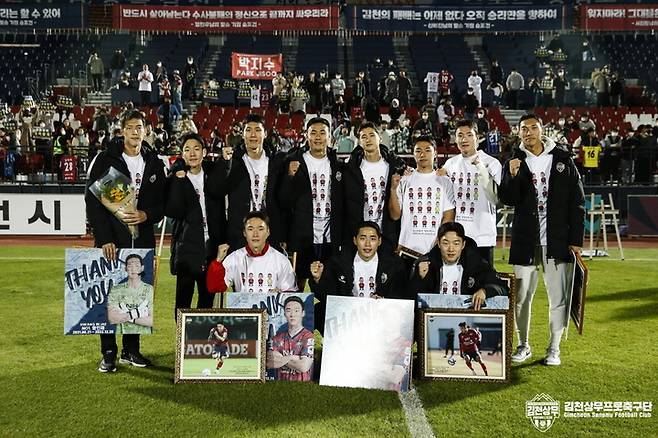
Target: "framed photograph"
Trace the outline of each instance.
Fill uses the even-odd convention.
[[[417,296],[417,308],[420,309],[430,308],[435,309],[473,309],[472,295],[458,295],[430,293],[419,293]],[[500,295],[487,298],[481,309],[492,310],[503,310],[507,311],[513,308],[515,300],[517,284],[514,274],[510,273],[498,273],[498,277],[508,289],[508,295]]]
[[[314,345],[314,295],[310,293],[276,293],[268,294],[246,293],[227,293],[227,308],[264,309],[267,314],[267,344],[266,356],[267,380],[298,381],[311,381],[313,377]]]
[[[411,347],[413,342],[414,304],[413,300],[363,298],[331,295],[327,297],[320,381],[321,385],[388,390],[404,392],[410,390],[411,372]]]
[[[568,307],[570,311],[571,318],[573,321],[579,334],[583,334],[584,319],[586,292],[588,280],[588,269],[580,255],[574,253],[575,260],[574,263],[574,269],[572,279],[572,287]]]
[[[118,249],[116,258],[113,262],[105,258],[101,248],[67,248],[65,252],[64,287],[64,335],[102,334],[152,334],[153,328],[154,270],[154,249]]]
[[[188,382],[192,383],[215,382],[265,382],[265,349],[267,316],[264,310],[258,309],[179,309],[177,313],[177,345],[175,361],[175,383]]]
[[[421,377],[426,379],[447,380],[468,380],[506,383],[510,382],[512,327],[512,321],[507,312],[497,311],[482,312],[432,309],[421,309],[421,314],[419,339],[418,343]]]

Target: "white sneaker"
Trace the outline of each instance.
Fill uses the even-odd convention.
[[[545,358],[543,362],[545,365],[552,366],[557,366],[561,365],[560,355],[560,351],[555,349],[549,348],[548,350],[547,348],[547,353]]]
[[[529,345],[519,345],[516,350],[516,351],[511,357],[512,362],[519,363],[523,362],[530,358],[532,355],[531,349]]]

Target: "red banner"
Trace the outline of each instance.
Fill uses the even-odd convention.
[[[590,31],[625,31],[648,30],[658,29],[658,4],[642,4],[638,5],[629,5],[581,6],[580,23],[581,30]]]
[[[244,79],[271,80],[275,76],[277,72],[281,72],[283,64],[282,54],[274,54],[268,55],[254,54],[232,53],[232,77],[235,79]]]
[[[115,5],[113,11],[113,29],[179,31],[214,32],[243,32],[289,30],[332,30],[338,28],[338,9],[337,5],[315,6],[255,6],[233,7],[204,7]]]

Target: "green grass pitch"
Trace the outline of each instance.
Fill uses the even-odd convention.
[[[0,246],[0,437],[111,437],[210,436],[233,437],[410,437],[400,399],[394,392],[324,387],[313,383],[283,382],[194,385],[174,384],[174,353],[176,346],[176,332],[173,314],[175,279],[169,273],[168,261],[162,261],[155,301],[155,334],[142,337],[142,353],[154,361],[155,367],[143,369],[120,365],[117,373],[106,375],[96,371],[101,356],[98,336],[63,336],[63,248]],[[563,366],[547,368],[539,364],[548,341],[546,293],[541,282],[533,304],[531,339],[534,355],[528,363],[513,365],[511,384],[467,382],[414,382],[435,436],[504,437],[531,436],[562,436],[643,437],[656,436],[658,410],[654,409],[652,418],[558,418],[548,433],[540,434],[525,416],[525,402],[544,392],[560,402],[571,401],[658,401],[658,249],[626,249],[626,261],[619,261],[613,249],[609,258],[588,261],[590,277],[584,335],[578,336],[573,328],[562,346]],[[497,251],[497,268],[508,273],[512,270]]]
[[[232,378],[237,379],[259,379],[259,364],[257,358],[227,358],[220,369],[216,371],[216,360],[211,358],[209,359],[193,359],[189,358],[184,360],[182,372],[182,378],[204,379],[208,378],[220,380]],[[204,375],[203,370],[208,370],[211,374],[208,376]]]

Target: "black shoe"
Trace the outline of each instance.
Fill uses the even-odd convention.
[[[147,367],[152,365],[151,361],[144,357],[139,352],[135,353],[125,352],[127,351],[122,351],[121,356],[119,362],[123,364],[129,363],[134,366],[139,367]]]
[[[111,356],[104,356],[99,365],[98,370],[100,372],[105,373],[112,372],[116,372],[117,368],[115,364],[115,357]]]

